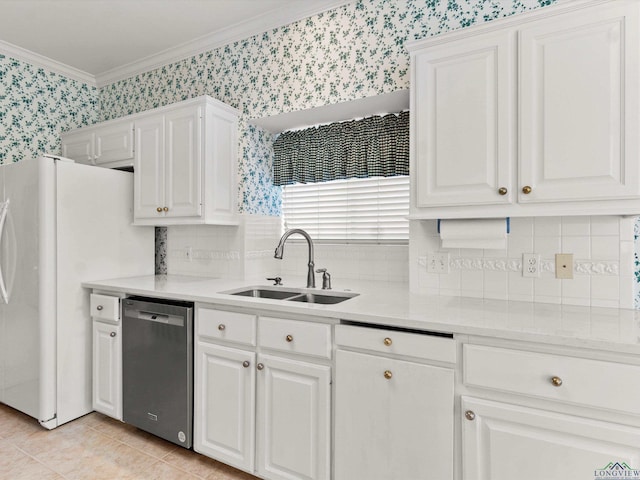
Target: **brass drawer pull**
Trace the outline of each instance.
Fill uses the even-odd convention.
[[[386,337],[383,342],[384,342],[385,347],[386,346],[391,346],[392,344],[392,339],[388,337]]]
[[[224,331],[226,328],[227,327],[223,324],[219,324],[218,326],[218,330],[220,331]]]
[[[292,342],[293,340],[293,336],[291,335],[287,335],[285,338],[287,342]]]
[[[465,418],[468,420],[472,421],[474,420],[476,416],[474,412],[470,410],[469,410],[465,412]]]
[[[502,187],[498,189],[498,191],[499,195],[503,196],[507,194],[508,193],[508,189],[504,187]]]
[[[553,376],[550,380],[553,386],[558,387],[559,387],[563,384],[563,380],[559,377],[557,376]]]
[[[243,367],[246,368],[248,368],[250,366],[250,362],[246,360],[243,363]]]
[[[523,194],[530,194],[532,191],[532,187],[527,185],[528,186],[524,186],[522,189]]]
[[[262,363],[258,363],[256,367],[258,370],[262,370],[264,369],[264,365]]]
[[[392,372],[388,370],[387,369],[384,373],[384,378],[387,379],[391,379],[392,377]]]

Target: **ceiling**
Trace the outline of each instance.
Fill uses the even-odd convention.
[[[0,0],[0,53],[20,53],[24,56],[44,57],[43,61],[49,61],[63,68],[68,67],[84,80],[104,84],[262,32],[347,3],[354,0]]]

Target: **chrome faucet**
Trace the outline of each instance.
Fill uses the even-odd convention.
[[[310,236],[303,229],[292,229],[285,232],[281,238],[275,250],[274,258],[279,259],[283,259],[284,245],[287,239],[293,234],[300,234],[307,240],[308,246],[308,265],[307,284],[307,288],[315,288],[314,259],[314,251],[313,242]]]

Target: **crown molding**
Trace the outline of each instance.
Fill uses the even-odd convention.
[[[95,76],[95,84],[100,88],[124,79],[206,52],[233,42],[249,38],[269,30],[283,26],[354,2],[356,0],[328,0],[321,6],[300,2],[295,6],[276,10],[260,16],[230,26],[224,29],[175,46],[158,53],[101,73]]]
[[[33,66],[42,68],[69,78],[75,80],[82,82],[94,87],[97,87],[96,78],[88,73],[31,51],[4,41],[0,40],[0,53],[12,58],[26,62]]]

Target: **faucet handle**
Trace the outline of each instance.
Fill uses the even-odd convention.
[[[320,268],[316,270],[316,273],[321,273],[323,274],[322,281],[322,290],[326,289],[327,290],[331,289],[331,276],[329,272],[328,272],[326,268]]]
[[[270,278],[266,278],[266,280],[273,281],[275,282],[274,285],[282,285],[282,278],[278,276],[276,277]]]

